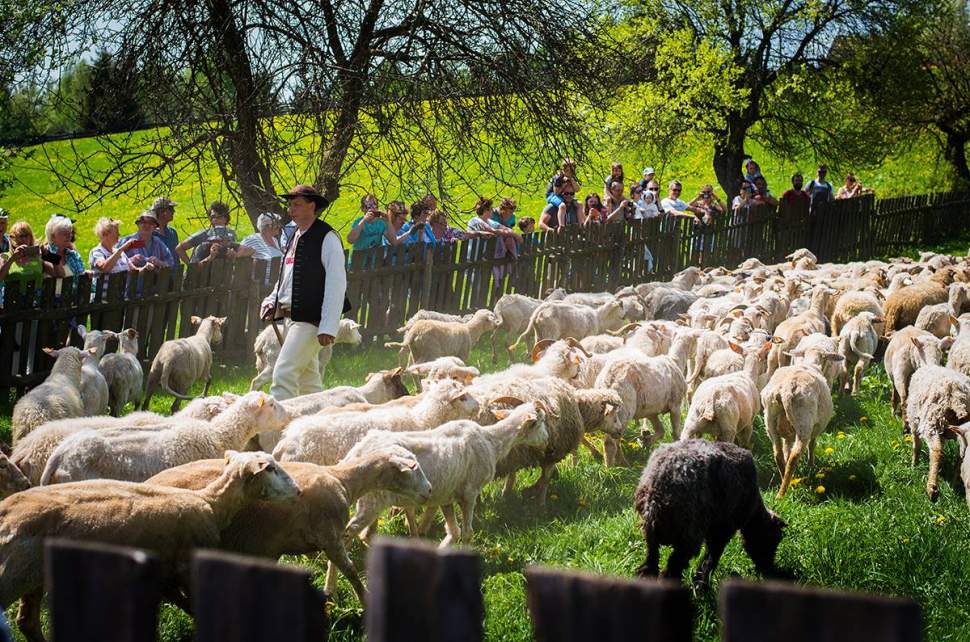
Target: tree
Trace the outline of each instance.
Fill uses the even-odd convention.
[[[332,199],[337,197],[346,172],[378,148],[397,152],[380,173],[397,175],[417,193],[433,187],[422,183],[446,168],[461,175],[491,171],[501,179],[525,149],[534,172],[551,165],[555,157],[581,148],[585,105],[598,103],[599,57],[588,55],[587,42],[599,41],[592,5],[578,0],[459,0],[448,4],[421,0],[322,0],[310,3],[285,0],[202,0],[193,2],[76,0],[57,4],[30,24],[32,30],[44,33],[47,21],[61,24],[51,59],[61,64],[93,42],[138,69],[148,122],[160,122],[162,107],[168,127],[151,129],[135,137],[98,138],[108,156],[116,161],[107,169],[92,169],[81,156],[68,170],[51,167],[78,197],[77,207],[84,208],[110,196],[170,180],[192,167],[203,177],[208,163],[215,162],[231,193],[254,219],[261,212],[279,208],[278,187],[292,175],[307,177]]]
[[[944,159],[952,166],[957,185],[970,188],[970,168],[967,161],[966,146],[970,139],[970,8],[965,0],[946,0],[940,3],[926,5],[927,14],[920,19],[902,22],[892,31],[881,36],[847,42],[842,50],[856,94],[883,118],[882,127],[899,130],[909,141],[920,131],[928,131],[939,138]]]
[[[713,168],[718,181],[729,197],[738,194],[746,141],[751,136],[760,134],[760,142],[776,153],[791,155],[793,143],[817,148],[823,144],[838,143],[844,138],[836,127],[813,118],[812,109],[824,108],[817,99],[826,97],[825,77],[820,72],[831,67],[830,47],[839,36],[862,36],[883,31],[893,20],[908,14],[918,3],[912,0],[631,0],[631,36],[646,42],[674,42],[676,47],[658,47],[655,60],[647,62],[659,75],[650,88],[659,95],[658,106],[673,113],[671,120],[690,124],[693,130],[710,136],[713,146]],[[704,63],[697,67],[684,69],[678,65],[684,57]],[[854,150],[873,150],[871,146],[853,143]],[[784,134],[785,145],[778,145],[778,133]],[[713,100],[703,100],[705,91]],[[707,69],[709,76],[696,73]]]
[[[84,130],[95,132],[119,132],[137,129],[145,125],[145,120],[140,101],[138,75],[132,67],[118,60],[107,51],[100,51],[91,67],[91,72],[83,109],[81,116],[81,125]]]

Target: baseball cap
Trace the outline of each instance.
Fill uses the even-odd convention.
[[[655,171],[653,167],[645,167],[643,171],[643,175],[654,174],[655,174]]]
[[[153,202],[152,206],[149,208],[151,212],[156,212],[162,210],[162,209],[173,208],[178,204],[166,197],[157,197]]]
[[[135,221],[136,225],[140,220],[145,219],[151,220],[153,222],[158,226],[158,220],[156,214],[150,209],[143,210],[136,218]]]

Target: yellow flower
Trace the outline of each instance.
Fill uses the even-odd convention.
[[[823,472],[818,472],[815,474],[815,478],[818,479],[822,479],[825,477],[825,473]]]
[[[854,480],[856,479],[856,475],[855,474],[851,474],[848,479],[850,480]]]
[[[901,540],[903,544],[908,544],[910,543],[910,539],[906,537],[905,537]]]
[[[832,455],[834,452],[834,448],[830,447],[827,447],[824,452],[825,452],[826,455]]]
[[[945,516],[941,515],[937,515],[934,520],[933,520],[935,524],[940,525],[946,520]]]
[[[798,485],[803,479],[803,478],[794,477],[792,481],[792,486]]]
[[[860,423],[868,423],[869,419],[867,416],[863,416],[859,418]]]
[[[820,485],[816,487],[815,492],[818,494],[824,494],[826,491],[825,487],[821,485]]]
[[[552,501],[557,501],[559,497],[558,496],[557,494],[553,494],[549,496]]]
[[[843,440],[846,438],[846,434],[844,432],[840,431],[837,434],[837,439],[839,440]]]
[[[892,441],[891,441],[890,445],[893,449],[897,449],[898,448],[900,444],[898,441],[894,440]]]
[[[904,436],[903,441],[907,443],[911,443],[913,439],[912,440],[912,435],[908,434]]]

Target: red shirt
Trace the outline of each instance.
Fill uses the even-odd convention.
[[[794,188],[786,191],[782,196],[781,201],[783,204],[790,205],[801,203],[809,204],[810,200],[809,194],[803,190],[795,190]]]

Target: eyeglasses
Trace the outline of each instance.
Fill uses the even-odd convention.
[[[655,187],[653,188],[648,188],[648,191],[655,192],[659,192],[659,188]]]
[[[674,188],[670,190],[674,193],[679,193],[682,191],[681,188]]]
[[[575,192],[563,192],[562,196],[570,196],[570,197],[575,195]]]

